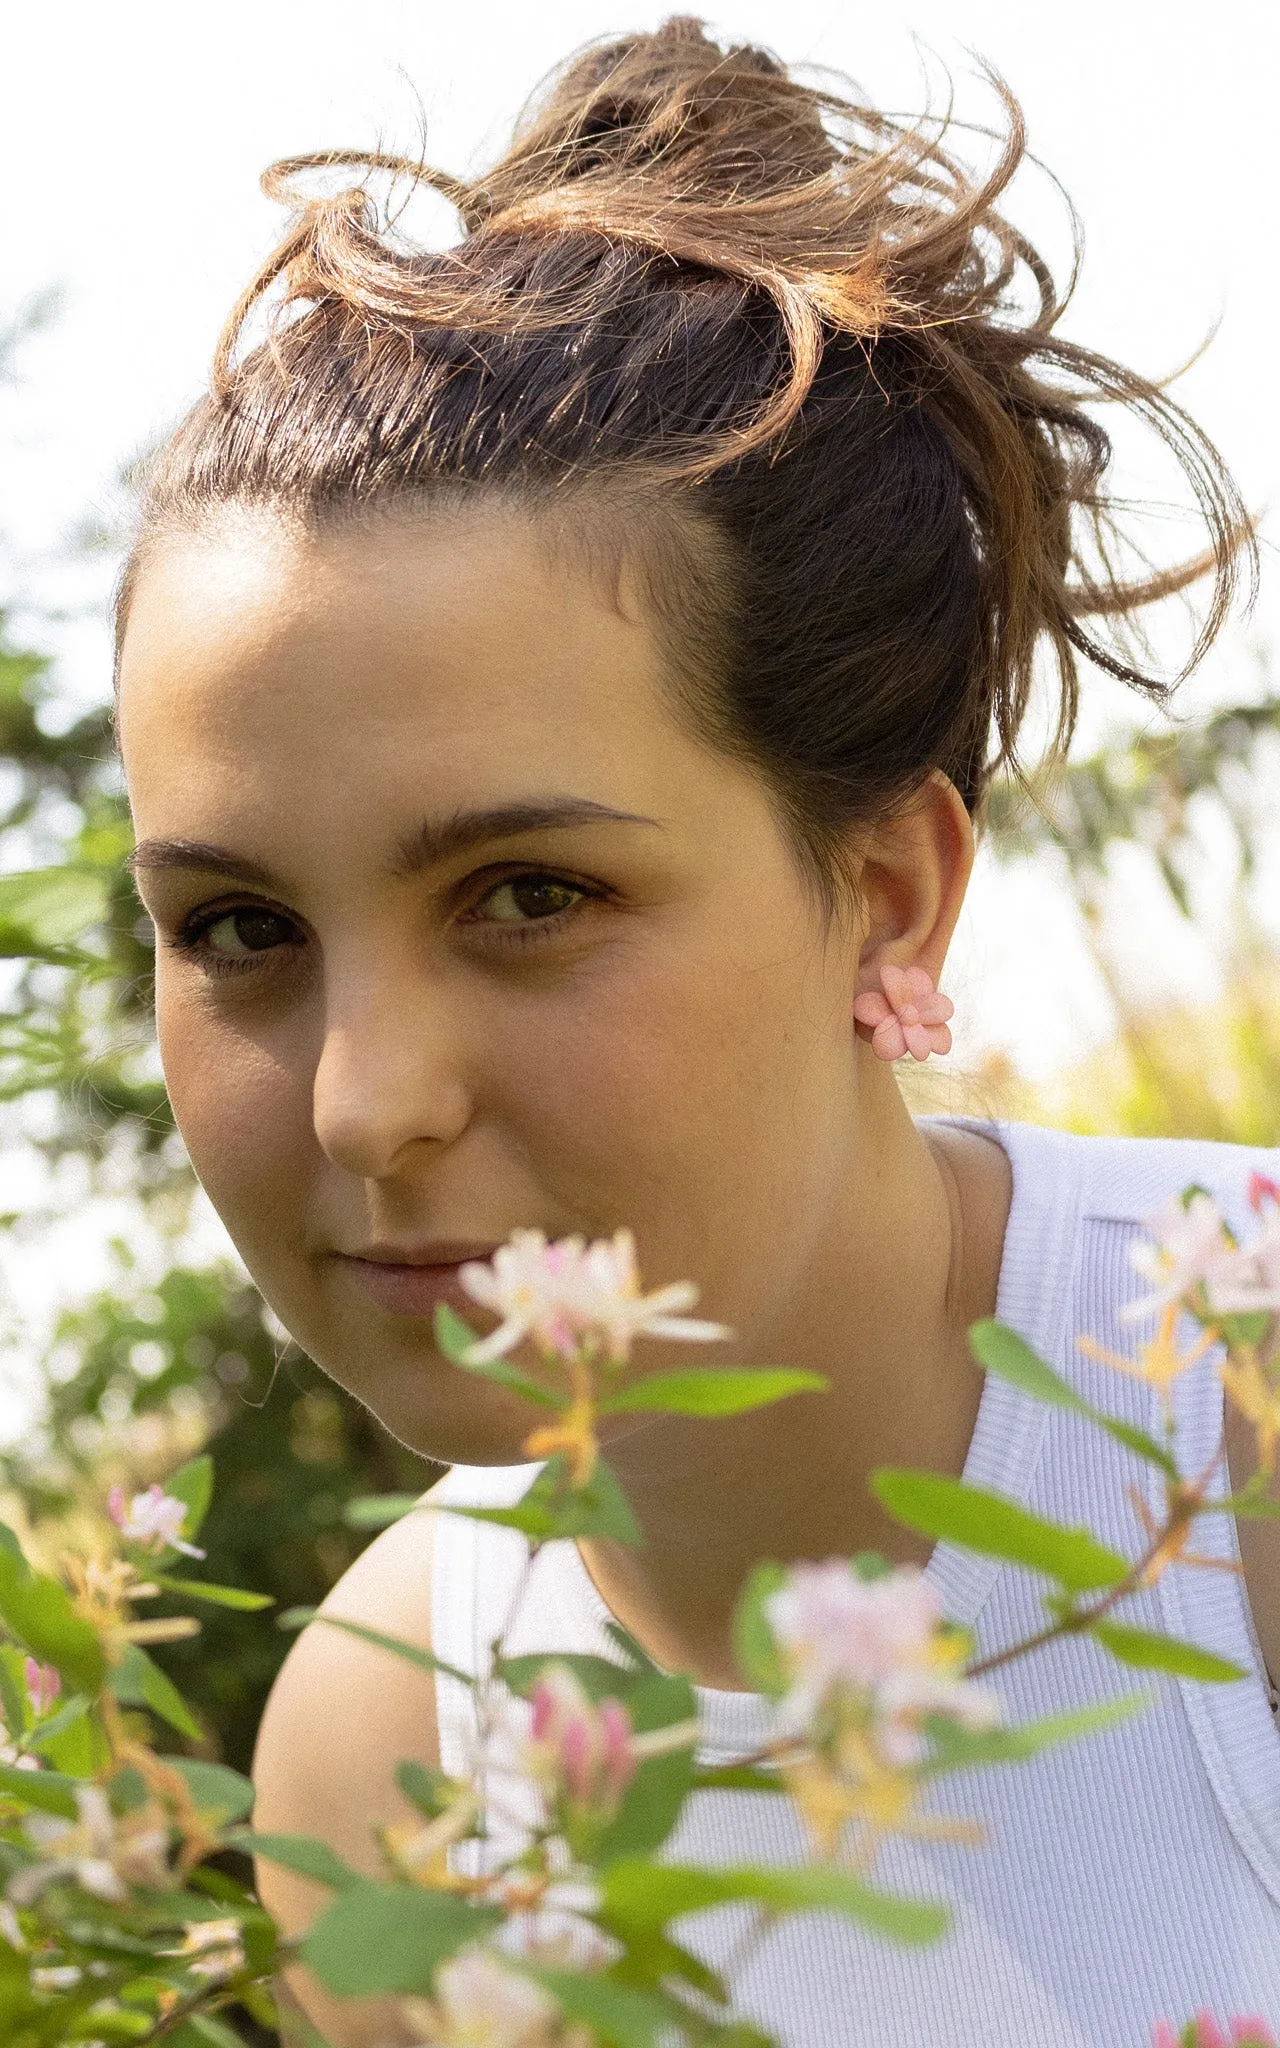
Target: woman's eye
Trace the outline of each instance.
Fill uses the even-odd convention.
[[[244,959],[252,954],[264,952],[289,942],[294,935],[290,921],[278,913],[260,908],[243,908],[228,912],[207,925],[200,935],[203,946],[225,960]]]
[[[513,878],[498,885],[482,899],[474,914],[479,921],[510,924],[525,923],[549,918],[573,907],[586,893],[571,883],[549,876],[530,875]]]

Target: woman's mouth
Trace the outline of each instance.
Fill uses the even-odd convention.
[[[474,1311],[475,1305],[459,1283],[459,1272],[465,1263],[488,1260],[496,1248],[494,1244],[459,1245],[451,1243],[414,1249],[375,1245],[356,1253],[336,1253],[337,1264],[367,1297],[392,1314],[416,1317],[433,1317],[436,1307],[444,1303],[461,1315]]]

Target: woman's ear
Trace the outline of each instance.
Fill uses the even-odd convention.
[[[968,885],[975,853],[972,822],[956,787],[941,771],[933,771],[908,807],[886,819],[862,838],[859,886],[863,927],[855,995],[879,991],[882,966],[921,966],[937,984]]]

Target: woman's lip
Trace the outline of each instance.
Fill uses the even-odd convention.
[[[458,1274],[466,1258],[426,1262],[394,1261],[381,1257],[339,1254],[337,1261],[366,1295],[380,1306],[401,1316],[432,1317],[437,1306],[446,1304],[461,1314],[476,1307],[459,1284]]]

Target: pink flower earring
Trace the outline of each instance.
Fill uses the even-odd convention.
[[[945,1054],[951,1050],[952,1040],[947,1021],[955,1014],[952,1001],[937,990],[929,972],[917,965],[901,967],[887,962],[879,970],[883,992],[868,992],[857,996],[852,1007],[855,1020],[872,1029],[871,1049],[882,1060],[893,1061],[908,1053],[922,1063],[932,1053]]]

